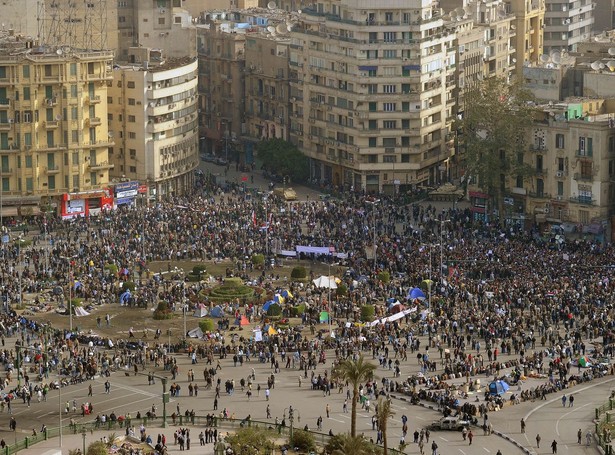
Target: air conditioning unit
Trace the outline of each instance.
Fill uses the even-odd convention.
[[[10,118],[9,120],[8,118],[8,123],[11,124],[15,123],[14,122],[14,119]]]
[[[556,177],[560,178],[564,176],[564,172],[560,171],[557,171],[556,173]]]

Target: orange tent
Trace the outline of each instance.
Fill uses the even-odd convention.
[[[244,326],[249,324],[249,322],[246,316],[242,316],[240,320],[240,326]]]

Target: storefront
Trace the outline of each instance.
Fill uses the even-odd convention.
[[[132,206],[136,205],[136,200],[138,193],[139,187],[140,185],[138,181],[132,181],[128,182],[124,182],[116,184],[114,188],[115,199],[114,200],[114,207],[116,208],[122,205]]]
[[[109,189],[105,189],[63,194],[61,202],[60,212],[61,218],[70,218],[92,216],[99,215],[101,212],[113,209],[113,196]]]
[[[474,221],[489,221],[489,205],[490,197],[488,194],[476,191],[470,191],[469,196],[471,205],[470,209],[473,214]]]

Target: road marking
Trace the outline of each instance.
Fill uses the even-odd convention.
[[[482,448],[487,452],[490,453],[490,450],[485,447]]]
[[[464,455],[467,454],[461,449],[458,450]]]
[[[424,418],[419,416],[415,416],[413,417],[419,420],[423,420],[423,421],[427,419]]]
[[[440,439],[446,442],[450,442],[448,440],[441,436],[439,436]]]
[[[121,384],[114,384],[113,387],[122,389],[127,390],[140,395],[145,395],[154,398],[159,398],[161,397],[161,393],[155,393],[147,392],[135,387],[128,386]],[[181,396],[177,398],[181,398],[183,396]]]
[[[329,418],[329,420],[331,420],[341,423],[346,423],[346,422],[342,420],[338,420],[333,418]]]
[[[567,416],[573,413],[577,409],[581,409],[586,406],[590,405],[592,403],[586,403],[586,404],[576,408],[574,408],[570,411],[564,414],[557,420],[555,429],[558,436],[560,436],[559,427],[560,421],[566,417]]]
[[[349,419],[352,417],[345,415],[347,414],[338,414],[338,416]]]

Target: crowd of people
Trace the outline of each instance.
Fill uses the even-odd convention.
[[[268,382],[267,395],[275,386],[275,375],[284,370],[300,370],[307,384],[328,390],[335,386],[326,375],[326,351],[334,363],[364,352],[378,363],[384,377],[381,387],[372,382],[364,391],[373,401],[379,393],[403,392],[417,400],[428,399],[438,402],[444,410],[455,405],[456,398],[441,385],[454,377],[501,377],[505,369],[515,378],[532,373],[545,376],[545,386],[538,392],[519,396],[527,400],[606,373],[599,369],[572,372],[579,356],[611,359],[613,352],[615,269],[612,262],[615,251],[611,244],[579,239],[563,242],[544,236],[536,225],[527,229],[476,220],[468,209],[438,209],[426,203],[402,205],[382,195],[377,201],[360,194],[349,194],[342,198],[288,203],[271,195],[249,197],[237,188],[226,192],[205,178],[192,195],[154,202],[147,208],[122,208],[94,218],[70,220],[39,219],[39,229],[26,249],[10,242],[2,250],[1,276],[7,302],[17,303],[20,292],[43,293],[52,281],[60,291],[40,295],[31,311],[64,302],[66,290],[92,304],[157,306],[163,300],[171,310],[190,311],[202,303],[205,282],[188,283],[173,274],[173,264],[180,260],[230,261],[229,273],[252,281],[272,292],[283,286],[294,296],[285,303],[288,307],[304,304],[307,310],[301,321],[313,331],[283,330],[263,334],[263,340],[216,331],[194,346],[194,358],[211,366],[205,370],[206,390],[200,395],[216,393],[216,409],[221,379],[214,379],[223,361],[225,374],[233,359],[261,359],[275,370]],[[34,321],[12,314],[1,315],[3,337],[21,336],[16,348],[2,349],[0,360],[9,372],[2,385],[6,397],[33,397],[58,384],[44,380],[49,370],[60,370],[69,378],[88,378],[95,373],[144,364],[143,352],[107,339],[44,329]],[[328,264],[348,292],[339,296],[310,282],[294,283],[274,269],[276,253],[291,251],[298,246],[328,247],[334,255],[299,255],[313,264]],[[418,309],[395,321],[372,325],[358,323],[362,305],[375,305],[378,316],[386,316],[389,298]],[[148,344],[150,359],[165,370],[173,371],[172,347],[159,338]],[[259,306],[244,306],[236,300],[223,305],[229,314],[247,314],[252,320],[265,314]],[[20,346],[32,346],[22,376],[25,385],[15,386],[15,366]],[[330,311],[335,337],[330,337],[317,318],[321,311]],[[139,287],[120,304],[121,282],[138,281]],[[147,266],[154,260],[168,263],[167,274],[150,275]],[[422,284],[426,298],[408,300],[408,290]],[[252,255],[266,255],[265,268],[255,274]],[[225,377],[226,393],[235,391],[234,377]],[[240,378],[252,392],[252,379]],[[377,274],[386,270],[391,280]]]

